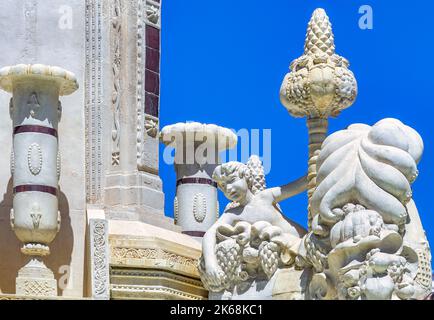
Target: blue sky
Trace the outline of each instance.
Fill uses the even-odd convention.
[[[162,17],[161,106],[160,112],[161,126],[187,120],[216,124],[235,129],[272,129],[271,162],[271,170],[267,177],[267,186],[283,185],[304,174],[307,169],[307,130],[305,120],[292,118],[279,101],[279,88],[290,62],[302,54],[306,27],[313,10],[318,7],[324,8],[332,21],[337,53],[347,58],[358,82],[359,93],[356,102],[336,119],[330,119],[329,132],[334,132],[356,122],[372,124],[385,117],[395,117],[417,130],[425,141],[425,151],[419,166],[420,175],[413,185],[414,197],[430,243],[434,245],[434,227],[432,207],[434,173],[432,167],[434,163],[434,136],[432,132],[434,110],[434,73],[431,13],[434,8],[434,3],[427,1],[412,1],[411,7],[388,1],[344,1],[277,0],[267,1],[244,0],[230,1],[204,0],[175,1],[167,0],[163,2]],[[172,216],[176,177],[173,166],[167,165],[160,159],[160,175],[164,182],[166,214]],[[287,216],[305,226],[307,215],[307,196],[302,194],[280,204]],[[359,6],[368,4],[373,8],[373,30],[359,29]],[[220,192],[219,198],[223,209],[227,201]]]

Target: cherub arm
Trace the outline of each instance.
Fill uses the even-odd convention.
[[[213,267],[217,267],[217,259],[215,255],[216,236],[216,232],[219,226],[226,224],[232,224],[233,220],[233,215],[229,213],[224,213],[207,231],[204,236],[202,242],[202,250],[206,268]]]
[[[279,202],[296,195],[306,190],[308,185],[307,176],[307,175],[304,176],[298,179],[283,186],[272,188],[272,192],[274,199],[275,202]]]

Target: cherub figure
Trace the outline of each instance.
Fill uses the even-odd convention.
[[[307,189],[307,180],[306,176],[284,186],[266,189],[264,171],[261,162],[257,156],[251,156],[247,164],[232,161],[218,166],[214,171],[213,178],[225,195],[231,201],[219,219],[205,234],[203,240],[203,254],[199,268],[204,285],[211,291],[220,291],[232,287],[237,280],[243,281],[249,278],[256,277],[260,272],[270,278],[282,263],[288,265],[292,263],[301,238],[306,233],[302,227],[284,217],[278,205],[279,202],[302,192]]]

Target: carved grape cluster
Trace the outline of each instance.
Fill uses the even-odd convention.
[[[219,243],[216,247],[216,255],[218,263],[224,274],[223,280],[222,282],[225,287],[238,280],[241,269],[241,246],[233,239],[229,239]]]
[[[276,243],[263,241],[259,249],[259,254],[261,266],[264,272],[267,276],[270,279],[274,274],[277,270],[279,266],[280,256],[280,248]]]

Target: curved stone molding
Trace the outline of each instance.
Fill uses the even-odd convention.
[[[29,146],[27,154],[28,166],[30,172],[34,175],[38,175],[40,172],[42,168],[43,163],[41,147],[38,143],[33,143]]]
[[[111,299],[174,299],[199,300],[206,299],[207,295],[207,291],[203,288],[199,279],[194,279],[183,275],[179,275],[169,271],[165,271],[141,269],[129,269],[112,267],[111,272],[111,278],[116,282],[111,285]],[[135,279],[137,284],[131,285],[131,279]]]
[[[33,256],[46,256],[50,254],[50,250],[48,246],[42,244],[36,243],[27,243],[21,248],[21,252],[26,255]]]
[[[31,78],[35,80],[45,80],[49,79],[55,81],[59,87],[59,96],[70,95],[78,89],[78,83],[74,74],[66,70],[56,66],[48,66],[40,64],[34,64],[30,65],[22,64],[18,64],[18,65],[6,67],[0,69],[0,87],[7,92],[12,92],[14,86],[13,84],[16,79],[21,78]]]
[[[196,221],[200,223],[203,222],[206,216],[207,207],[206,206],[206,200],[203,194],[202,193],[198,193],[194,196],[193,201],[193,215]]]
[[[164,144],[172,146],[176,148],[177,146],[177,142],[182,146],[184,141],[180,139],[184,135],[191,135],[194,141],[202,142],[205,137],[214,138],[217,144],[218,150],[221,151],[235,147],[237,143],[237,137],[232,130],[212,124],[204,124],[196,122],[189,122],[185,123],[182,122],[165,126],[161,131],[161,139]]]

